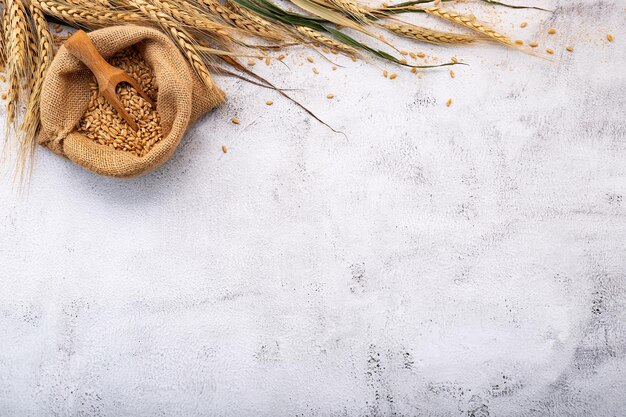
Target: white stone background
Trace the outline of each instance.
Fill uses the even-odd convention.
[[[316,55],[320,75],[314,76],[302,50],[292,50],[283,65],[254,67],[283,86],[302,89],[292,94],[347,137],[334,134],[275,93],[230,79],[217,80],[229,96],[223,108],[204,117],[191,129],[172,160],[152,174],[129,181],[96,176],[40,148],[29,193],[18,196],[7,178],[0,183],[0,416],[626,416],[626,1],[526,1],[521,3],[556,8],[555,14],[470,5],[472,11],[517,38],[536,41],[557,51],[549,61],[494,45],[459,48],[432,47],[397,41],[401,48],[434,54],[443,61],[455,54],[470,66],[455,67],[456,79],[449,78],[448,69],[424,71],[422,78],[376,61],[365,63],[333,56],[343,67],[334,72]],[[400,74],[394,81],[381,77],[383,67]],[[545,33],[550,26],[559,30],[552,38]],[[229,123],[232,115],[241,118],[240,126]]]

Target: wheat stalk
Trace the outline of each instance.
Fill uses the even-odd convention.
[[[9,82],[9,86],[7,94],[7,114],[8,122],[7,127],[16,121],[19,93],[22,88],[21,81],[29,79],[28,72],[29,62],[30,56],[28,46],[28,23],[23,3],[19,0],[6,0],[6,6],[7,12],[5,22],[5,34],[8,35],[6,40],[7,50],[7,78]]]
[[[215,85],[203,60],[197,51],[192,37],[179,27],[173,19],[166,14],[162,12],[153,4],[149,3],[145,0],[127,0],[131,5],[141,11],[144,15],[160,25],[169,35],[174,41],[192,66],[194,70],[201,80],[208,88],[213,89]]]
[[[432,30],[418,26],[406,24],[387,24],[383,23],[381,26],[401,36],[426,42],[437,44],[464,44],[473,42],[477,39],[471,35],[452,33]]]
[[[307,27],[301,26],[297,26],[296,29],[301,35],[314,41],[329,47],[330,48],[343,51],[351,54],[355,54],[357,53],[356,49],[342,43],[336,41],[328,37],[317,31]]]
[[[487,37],[509,46],[514,46],[513,42],[505,35],[501,34],[478,21],[472,16],[465,15],[457,13],[451,10],[437,7],[431,7],[423,9],[427,13],[440,18],[466,27],[482,34]]]
[[[5,31],[6,7],[4,0],[0,0],[0,6],[2,6],[2,12],[0,24],[0,65],[4,65],[6,62],[6,54]]]
[[[74,5],[56,0],[41,0],[39,5],[45,14],[56,18],[74,26],[81,27],[89,27],[89,28],[128,23],[140,23],[145,21],[144,17],[137,13],[126,11],[107,10],[97,6],[86,7],[84,6]]]
[[[43,13],[38,0],[31,0],[29,8],[35,36],[37,40],[37,59],[35,69],[33,73],[33,81],[29,99],[21,127],[26,135],[26,140],[30,142],[31,152],[34,148],[36,135],[39,129],[39,108],[41,92],[44,77],[52,61],[54,54],[53,40]]]
[[[17,144],[17,160],[15,174],[17,179],[21,180],[32,145],[18,128],[18,109],[21,97],[31,85],[32,49],[31,51],[29,25],[25,8],[21,0],[7,0],[5,4],[6,14],[3,23],[5,25],[4,32],[6,36],[7,72],[8,85],[7,96],[7,106],[6,110],[7,118],[5,140],[5,146],[9,144],[12,137],[12,143]]]

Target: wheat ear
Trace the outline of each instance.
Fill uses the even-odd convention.
[[[223,36],[227,36],[228,34],[229,27],[211,20],[189,3],[180,5],[175,2],[167,0],[151,0],[152,4],[167,14],[172,18],[182,24],[195,30],[201,31],[206,34],[212,36],[216,35]]]
[[[251,35],[273,39],[275,39],[274,35],[263,27],[258,25],[254,22],[237,13],[221,4],[218,0],[195,0],[199,5],[208,11],[213,15],[219,18],[223,21],[248,33]]]
[[[6,6],[4,0],[0,0],[0,6],[2,7],[2,11],[0,25],[0,65],[4,65],[6,62],[6,47],[5,38]]]
[[[457,13],[451,10],[437,7],[431,7],[423,9],[427,13],[440,18],[466,27],[480,33],[489,38],[506,45],[512,46],[514,45],[510,38],[488,27],[481,22],[477,21],[474,17]]]
[[[340,50],[347,53],[353,54],[357,53],[356,49],[342,43],[336,41],[328,37],[317,31],[307,27],[301,26],[297,26],[296,29],[301,35],[314,41],[329,47],[333,49]]]
[[[249,22],[245,25],[250,28],[250,31],[254,32],[257,36],[273,40],[283,40],[287,32],[283,33],[276,30],[276,26],[265,19],[253,13],[231,1],[227,1],[226,4],[229,9]]]
[[[19,0],[6,0],[7,16],[5,29],[7,50],[7,78],[9,82],[9,86],[7,94],[7,116],[8,122],[7,127],[16,121],[17,116],[17,110],[22,81],[28,79],[28,69],[30,65],[29,61],[30,57],[28,46],[28,23],[23,3]]]
[[[469,35],[438,31],[433,30],[417,26],[406,24],[389,24],[383,23],[381,26],[401,36],[421,41],[437,44],[465,44],[473,42],[477,39],[473,36]]]
[[[56,0],[41,0],[39,4],[45,14],[51,16],[75,26],[92,28],[118,24],[131,23],[138,23],[145,22],[145,18],[140,15],[140,14],[128,11],[112,11],[96,6],[89,7],[74,5]]]
[[[32,22],[37,43],[37,64],[33,76],[33,80],[30,95],[22,125],[22,129],[25,133],[27,141],[30,141],[31,149],[34,148],[37,133],[39,129],[40,120],[39,115],[39,108],[42,85],[46,73],[52,61],[54,55],[53,40],[50,32],[42,9],[39,4],[39,0],[31,0],[29,7]]]
[[[369,10],[353,0],[314,0],[319,4],[330,7],[343,13],[355,19],[360,22],[366,22],[371,14]]]
[[[183,30],[181,30],[173,19],[161,11],[154,5],[144,0],[127,0],[131,5],[141,11],[144,15],[160,25],[163,29],[172,38],[191,65],[196,73],[204,84],[211,89],[216,87],[203,60],[197,51],[192,37]]]

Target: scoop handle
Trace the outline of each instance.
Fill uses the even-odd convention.
[[[65,48],[76,58],[89,68],[96,78],[100,89],[103,90],[109,88],[110,76],[115,71],[115,67],[111,66],[101,55],[92,42],[86,32],[78,29],[64,44]]]

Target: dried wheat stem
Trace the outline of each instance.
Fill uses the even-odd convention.
[[[330,48],[343,51],[351,54],[355,54],[357,53],[356,49],[342,43],[336,41],[326,36],[317,31],[307,27],[301,26],[297,26],[296,30],[305,37],[324,45]]]
[[[482,34],[490,38],[506,45],[512,46],[515,44],[505,35],[501,34],[479,22],[474,17],[457,13],[451,10],[437,7],[429,7],[431,8],[421,9],[432,15],[466,27]]]
[[[401,36],[426,42],[437,44],[464,44],[473,42],[477,39],[471,35],[437,31],[413,25],[403,24],[387,24],[383,23],[381,26]]]
[[[161,11],[153,4],[149,3],[145,0],[128,0],[129,4],[141,11],[144,15],[160,25],[176,43],[201,80],[207,87],[213,89],[215,85],[203,60],[197,51],[192,37],[183,30],[181,30],[174,20],[166,14]]]

